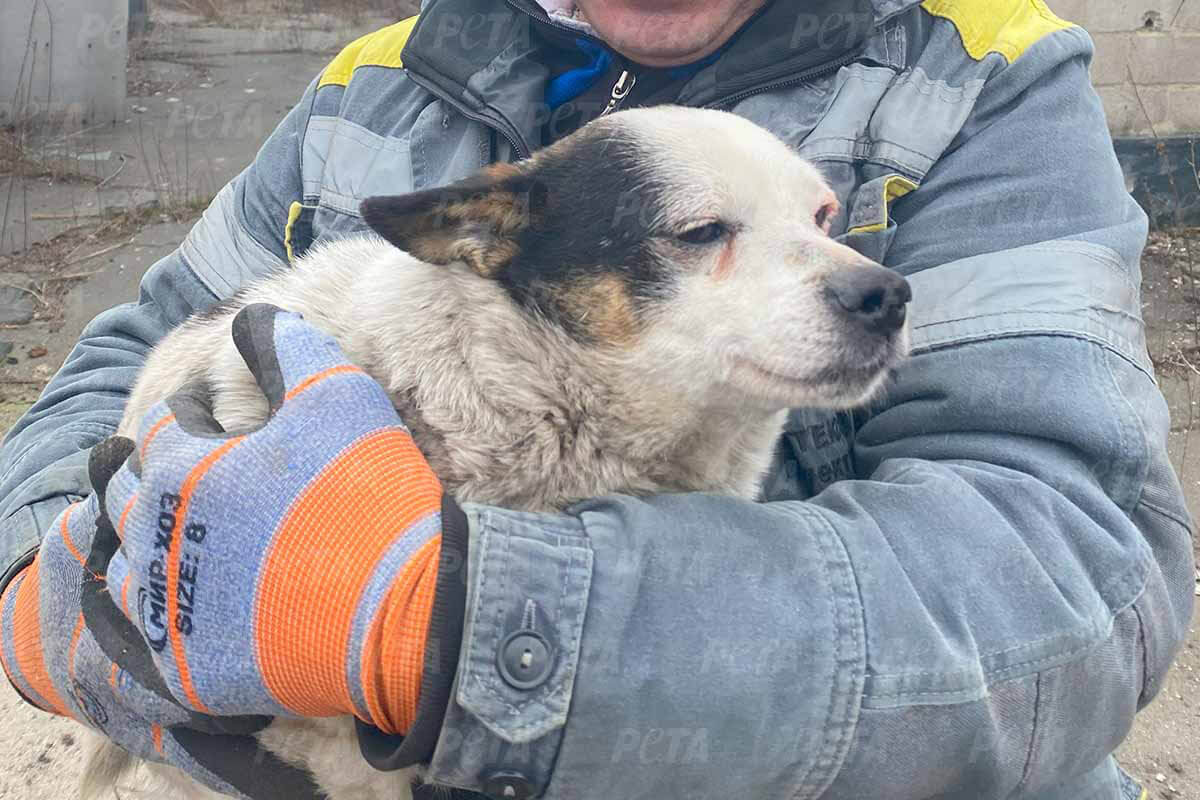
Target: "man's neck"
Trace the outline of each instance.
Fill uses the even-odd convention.
[[[695,63],[718,51],[751,19],[769,4],[771,0],[708,0],[674,8],[667,2],[656,4],[634,0],[535,0],[550,17],[588,30],[604,40],[614,50],[627,59],[647,67],[666,68]]]

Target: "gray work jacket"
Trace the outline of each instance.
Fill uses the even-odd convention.
[[[725,57],[694,75],[679,101],[728,108],[772,130],[822,169],[843,203],[833,234],[910,278],[915,352],[880,403],[855,415],[794,410],[760,503],[703,495],[598,498],[557,516],[472,506],[466,628],[454,696],[429,774],[437,782],[475,790],[505,785],[555,798],[820,798],[1112,800],[1122,797],[1112,753],[1158,688],[1187,631],[1193,602],[1191,522],[1165,450],[1169,416],[1147,355],[1139,303],[1139,265],[1147,219],[1127,194],[1088,69],[1093,46],[1086,32],[1054,17],[1040,0],[883,0],[843,3],[774,3],[791,55],[735,69]],[[546,78],[524,10],[492,0],[428,0],[422,15],[354,42],[317,78],[248,168],[220,193],[179,249],[147,272],[137,302],[101,314],[0,452],[0,553],[8,564],[30,549],[68,500],[87,493],[86,450],[113,432],[144,355],[169,329],[320,241],[364,229],[357,208],[364,197],[443,185],[493,161],[523,157],[537,140]],[[517,690],[497,670],[497,648],[529,618],[553,649],[540,685]]]

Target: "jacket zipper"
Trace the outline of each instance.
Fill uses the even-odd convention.
[[[861,52],[860,49],[850,51],[835,60],[801,72],[786,79],[765,84],[735,93],[706,104],[703,108],[727,108],[750,97],[767,92],[798,85],[835,72],[855,60]]]
[[[601,46],[609,47],[604,41],[592,35],[574,28],[556,22],[548,16],[544,19],[540,18],[521,6],[516,0],[505,0],[506,4],[523,16],[528,17],[536,23],[547,25],[555,29],[578,38],[583,38]]]
[[[466,118],[484,125],[497,133],[507,141],[520,160],[527,158],[531,155],[530,149],[518,132],[506,130],[504,126],[494,118],[478,113],[460,101],[444,92],[417,74],[411,71],[406,71],[407,76],[431,94],[449,104]]]
[[[607,115],[618,109],[625,99],[630,93],[636,84],[637,80],[637,76],[626,70],[622,70],[616,82],[612,87],[610,99],[607,105],[598,116],[602,117]]]
[[[783,80],[766,84],[736,93],[706,104],[704,108],[716,108],[732,105],[749,97],[772,90],[794,86],[836,71],[857,58],[861,51],[861,47],[845,54],[832,62],[820,65]],[[542,19],[521,6],[516,0],[505,0],[506,4],[519,13],[529,17],[532,21],[578,37],[586,39],[604,47],[609,47],[606,43],[596,37],[556,22],[552,19]],[[636,80],[636,76],[630,75],[632,79],[627,90],[618,99],[616,90],[627,73],[623,72],[617,83],[613,88],[613,94],[608,107],[602,112],[602,116],[618,109]]]
[[[747,98],[765,92],[800,84],[836,71],[858,57],[859,51],[855,49],[836,60],[802,72],[787,79],[748,89],[705,104],[704,108],[717,108],[730,106]],[[432,94],[448,103],[467,118],[485,125],[500,134],[508,143],[519,159],[529,158],[531,150],[516,130],[508,130],[495,119],[474,111],[460,101],[448,95],[415,73],[408,71],[409,77]],[[616,111],[636,84],[636,76],[624,70],[612,90],[609,103],[600,116]],[[506,4],[533,21],[589,40],[606,47],[605,43],[597,38],[549,20],[542,20],[521,7],[515,0],[506,0]],[[622,82],[628,77],[629,84],[623,87]]]

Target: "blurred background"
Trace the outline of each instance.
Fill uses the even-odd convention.
[[[418,3],[392,0],[3,0],[0,24],[0,424],[5,430],[57,367],[84,324],[103,309],[136,298],[136,284],[147,267],[175,247],[217,191],[252,160],[259,146],[338,49],[361,35],[415,13]]]
[[[418,0],[3,0],[0,12],[0,430],[6,430],[37,396],[90,318],[109,307],[136,299],[138,281],[149,266],[176,247],[216,192],[251,161],[261,143],[339,48],[363,34],[416,13]],[[1200,196],[1196,138],[1200,138],[1200,0],[1048,0],[1054,12],[1089,29],[1098,47],[1091,75],[1103,102],[1130,190],[1151,216],[1154,228],[1143,262],[1143,309],[1152,357],[1173,413],[1171,451],[1194,509],[1200,509],[1200,430],[1194,427],[1200,384]],[[1124,765],[1148,787],[1151,798],[1200,798],[1200,642],[1194,633],[1157,701],[1143,715],[1121,754]],[[80,754],[77,730],[26,707],[0,682],[0,798],[59,800],[75,797]]]

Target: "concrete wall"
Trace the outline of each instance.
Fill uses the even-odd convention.
[[[1097,53],[1092,69],[1092,77],[1104,104],[1114,136],[1173,136],[1200,133],[1200,0],[1047,0],[1050,7],[1060,16],[1085,27],[1096,41]]]
[[[27,119],[63,121],[74,124],[89,124],[125,118],[128,0],[0,0],[0,125]]]

